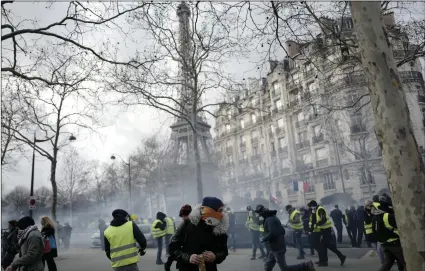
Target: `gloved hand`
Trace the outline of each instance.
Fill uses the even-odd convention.
[[[140,256],[144,256],[146,253],[146,251],[141,249],[140,248],[138,252]]]

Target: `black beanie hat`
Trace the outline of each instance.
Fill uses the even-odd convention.
[[[112,216],[115,218],[121,217],[124,218],[130,215],[124,210],[122,209],[117,209],[112,212]]]
[[[28,216],[21,218],[17,223],[18,228],[21,230],[23,230],[29,227],[30,226],[36,225],[35,224],[34,219]]]

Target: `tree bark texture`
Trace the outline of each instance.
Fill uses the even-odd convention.
[[[423,162],[419,153],[417,143],[411,125],[408,107],[394,58],[385,35],[381,18],[380,2],[353,2],[351,8],[355,28],[357,33],[363,66],[370,82],[369,89],[375,122],[375,132],[383,153],[383,162],[386,172],[396,215],[400,236],[408,271],[423,270],[424,260],[420,254],[425,251],[425,173]]]
[[[52,206],[51,210],[53,222],[54,220],[56,223],[56,217],[57,199],[57,194],[58,188],[57,190],[56,175],[56,169],[57,161],[55,157],[51,162],[51,170],[50,181],[52,185]]]

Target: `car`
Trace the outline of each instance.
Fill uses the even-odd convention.
[[[156,247],[157,245],[156,241],[152,236],[151,225],[149,224],[137,224],[137,225],[146,238],[147,243],[147,247]],[[92,234],[91,239],[91,247],[94,248],[101,248],[100,233],[98,229]],[[109,227],[109,223],[107,223],[106,226]],[[137,246],[139,246],[138,243]]]

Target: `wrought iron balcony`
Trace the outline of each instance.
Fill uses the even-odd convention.
[[[425,103],[425,96],[419,95],[418,96],[418,102],[421,103]]]
[[[303,101],[304,100],[307,100],[311,98],[311,93],[309,92],[304,92],[302,96]]]
[[[232,154],[233,152],[233,148],[231,147],[226,147],[226,153],[228,154]]]
[[[328,158],[324,158],[326,159],[320,159],[316,161],[317,165],[317,167],[324,167],[328,166],[329,163]]]
[[[258,138],[251,138],[251,145],[254,146],[258,145]]]
[[[417,82],[422,84],[423,86],[424,82],[423,77],[421,72],[415,71],[402,71],[400,72],[399,72],[401,80],[404,83]]]
[[[324,141],[324,137],[323,133],[321,133],[318,135],[313,136],[313,143],[318,143]]]
[[[285,132],[284,128],[278,127],[279,128],[275,128],[277,129],[275,130],[277,135],[278,135]]]
[[[307,140],[304,141],[296,144],[296,149],[299,150],[305,148],[310,147],[310,142]]]
[[[297,128],[301,127],[305,125],[305,120],[298,120],[300,121],[295,121],[295,127]]]
[[[354,134],[366,132],[366,130],[364,126],[365,125],[352,125],[350,128],[352,134]]]
[[[245,150],[246,148],[246,142],[242,142],[239,144],[240,150]]]

